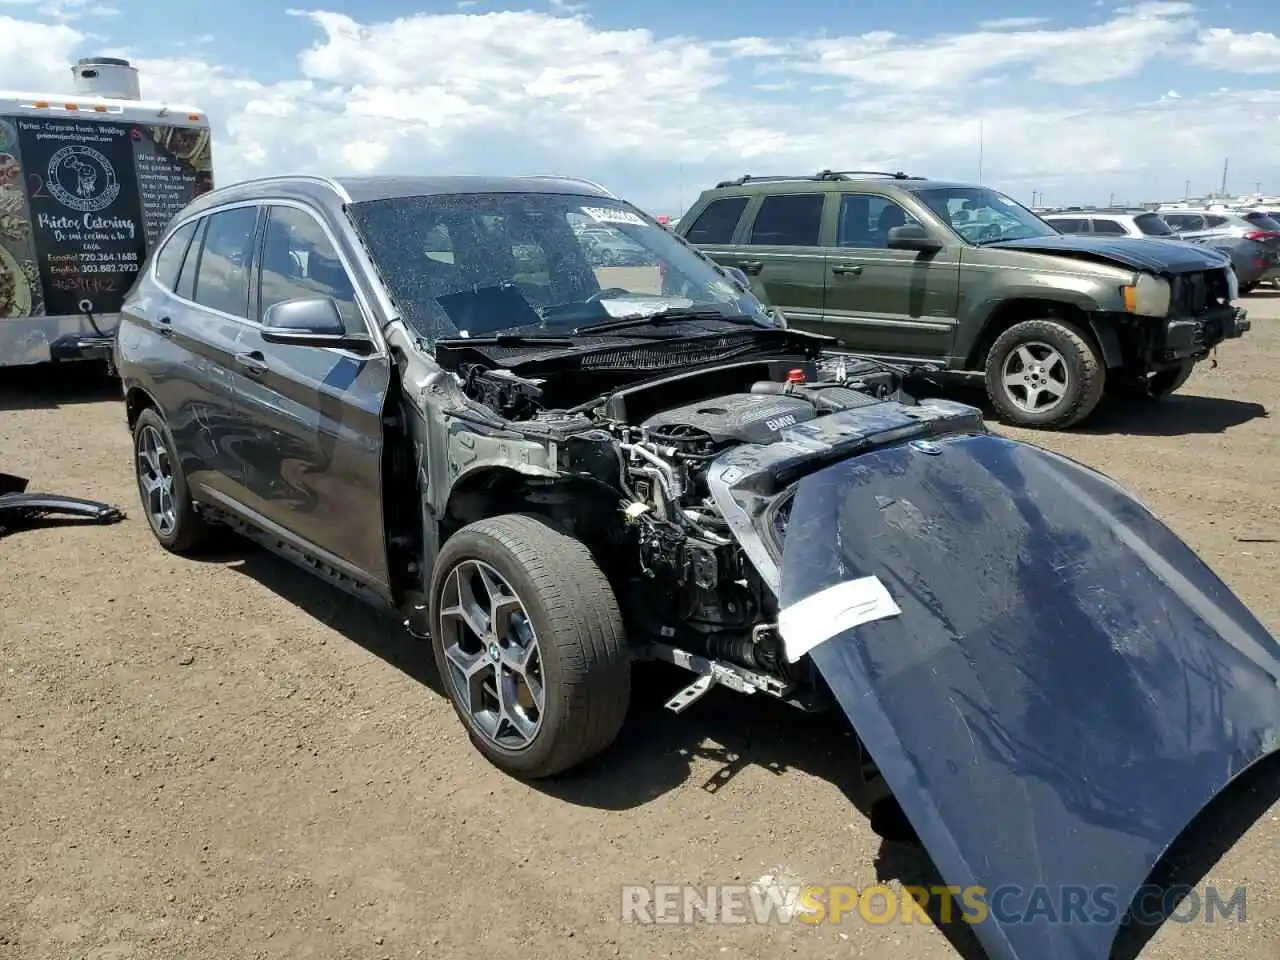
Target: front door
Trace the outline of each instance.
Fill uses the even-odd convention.
[[[329,296],[337,303],[350,332],[371,335],[368,310],[363,307],[332,233],[323,224],[318,214],[295,204],[269,206],[256,266],[252,319],[239,346],[237,392],[247,418],[259,428],[243,452],[245,507],[313,549],[335,568],[375,588],[388,589],[382,494],[382,413],[390,379],[389,362],[381,346],[369,357],[336,348],[274,345],[262,339],[260,321],[267,308],[286,299]]]
[[[955,332],[959,291],[959,259],[954,245],[931,252],[889,249],[888,233],[894,226],[922,225],[896,202],[876,194],[841,193],[833,225],[832,245],[827,261],[822,325],[817,331],[837,338],[845,350],[914,359],[935,360],[949,356]]]

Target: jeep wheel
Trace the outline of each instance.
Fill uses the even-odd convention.
[[[630,655],[619,608],[611,587],[585,545],[532,515],[511,514],[472,523],[447,540],[436,561],[431,591],[431,633],[435,660],[452,703],[477,749],[501,770],[524,779],[550,776],[579,764],[604,750],[614,741],[622,725],[630,698]]]
[[[1068,322],[1054,319],[1038,319],[1017,323],[998,337],[988,354],[985,372],[987,393],[1001,418],[1012,425],[1044,429],[1061,429],[1082,421],[1097,407],[1103,392],[1106,371],[1095,349],[1082,331]]]

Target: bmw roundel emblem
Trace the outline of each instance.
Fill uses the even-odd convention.
[[[941,454],[942,450],[941,446],[931,441],[925,440],[914,440],[909,443],[911,448],[919,452],[927,455],[934,456]]]

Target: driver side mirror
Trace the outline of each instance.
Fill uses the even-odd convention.
[[[912,250],[916,251],[929,252],[941,249],[941,244],[931,238],[923,226],[917,225],[904,225],[890,228],[887,235],[887,246],[891,249]]]
[[[274,304],[264,312],[261,336],[265,342],[286,345],[341,348],[363,353],[372,351],[372,342],[368,336],[348,334],[335,301],[331,297],[291,298]]]

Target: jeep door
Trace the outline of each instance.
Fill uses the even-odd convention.
[[[354,284],[350,257],[341,251],[339,229],[323,220],[323,213],[295,201],[271,200],[266,208],[250,298],[252,317],[238,355],[238,395],[246,417],[257,429],[243,451],[245,506],[266,529],[278,531],[344,574],[385,593],[389,589],[382,507],[382,412],[390,380],[389,362],[380,336],[372,328],[373,314]],[[266,309],[285,299],[327,297],[335,301],[350,333],[368,336],[375,347],[366,354],[340,348],[273,344],[263,340],[261,322]]]
[[[939,249],[932,251],[890,249],[887,236],[893,227],[910,225],[923,226],[932,236],[934,228],[885,195],[847,190],[838,195],[824,225],[824,239],[829,246],[822,325],[818,331],[837,338],[845,349],[894,357],[934,360],[948,356],[954,339],[958,308],[960,260],[954,244],[938,234]]]
[[[824,292],[826,252],[821,245],[821,227],[825,198],[823,193],[784,193],[756,197],[747,212],[746,225],[740,229],[730,256],[716,253],[714,258],[723,265],[738,267],[749,277],[754,292],[768,303],[781,309],[795,328],[815,330],[820,323]]]

